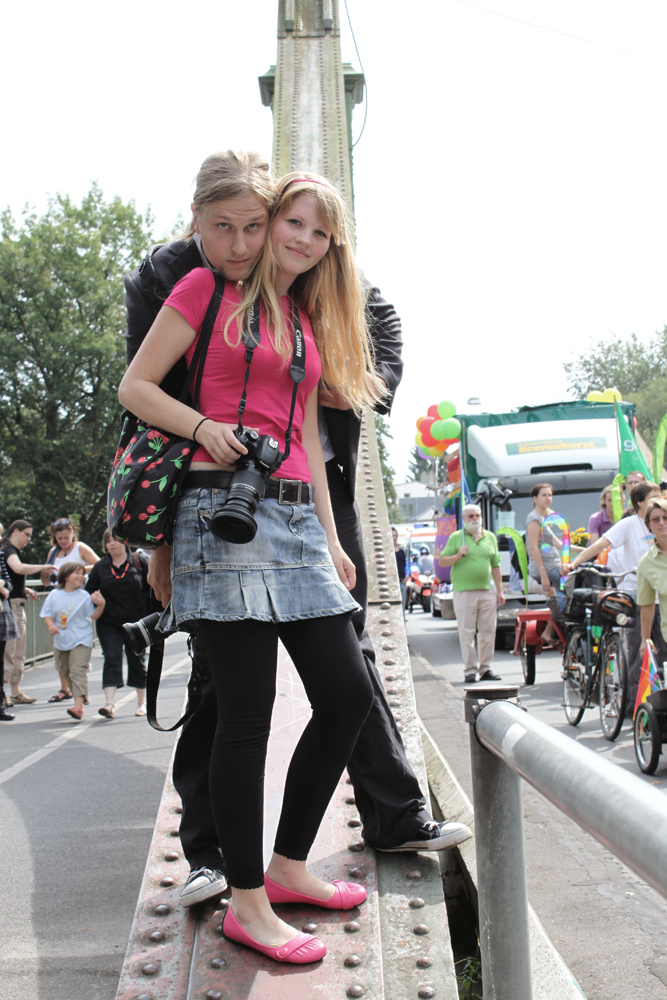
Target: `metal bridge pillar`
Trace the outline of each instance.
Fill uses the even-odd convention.
[[[277,64],[259,79],[262,102],[272,108],[274,121],[272,165],[275,177],[296,169],[309,169],[327,177],[346,200],[351,219],[353,215],[353,198],[351,132],[352,108],[363,100],[364,76],[342,62],[340,46],[339,0],[279,0]]]

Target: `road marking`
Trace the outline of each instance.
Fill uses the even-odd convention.
[[[49,755],[72,739],[78,736],[100,720],[95,717],[88,722],[78,726],[60,735],[45,746],[29,755],[21,761],[0,773],[0,786],[4,783]],[[186,656],[161,673],[163,677],[173,674],[186,664],[190,664],[190,657]],[[116,703],[116,707],[121,707],[136,697],[135,692],[133,691],[124,696]]]

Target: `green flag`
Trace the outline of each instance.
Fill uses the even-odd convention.
[[[625,481],[625,476],[620,473],[615,476],[613,481],[611,490],[612,500],[612,507],[614,522],[615,523],[621,519],[623,512],[622,488]]]
[[[653,475],[646,461],[640,451],[633,432],[630,428],[625,418],[621,413],[615,399],[615,408],[620,440],[619,473],[626,477],[632,471],[642,472],[647,481],[653,481]]]
[[[526,549],[524,541],[519,532],[512,528],[506,527],[502,527],[495,533],[498,535],[504,535],[512,539],[515,546],[524,586],[524,593],[528,594],[528,562]]]
[[[659,426],[653,452],[653,464],[654,482],[659,483],[661,480],[661,474],[664,461],[665,444],[667,441],[667,413],[662,419]]]

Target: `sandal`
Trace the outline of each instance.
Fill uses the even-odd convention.
[[[48,699],[48,703],[54,703],[73,698],[72,697],[72,694],[64,691],[61,689],[59,692]]]

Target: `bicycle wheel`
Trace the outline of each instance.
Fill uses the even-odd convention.
[[[564,708],[567,721],[570,725],[575,726],[580,722],[587,705],[590,681],[586,668],[587,657],[586,628],[575,628],[569,635],[563,658],[563,686]]]
[[[521,652],[521,660],[524,679],[526,685],[534,685],[536,674],[536,650],[535,646],[524,643]]]
[[[649,703],[645,702],[638,708],[634,724],[634,743],[636,759],[641,770],[647,774],[653,774],[656,770],[661,751],[662,742],[661,727],[655,711]]]
[[[600,690],[599,707],[601,727],[606,739],[612,741],[616,739],[622,728],[627,703],[628,683],[628,673],[626,655],[619,637],[616,633],[606,633],[600,653]]]

